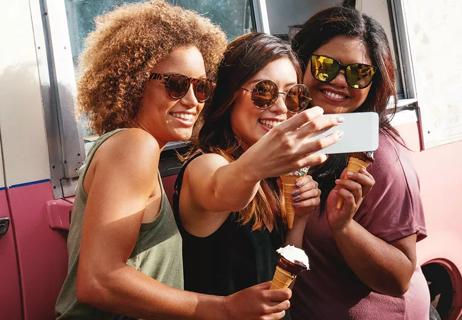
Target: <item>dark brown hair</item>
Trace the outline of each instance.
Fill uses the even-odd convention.
[[[200,122],[201,127],[193,150],[198,150],[220,154],[230,161],[236,160],[244,151],[238,140],[234,134],[231,125],[231,113],[233,109],[236,93],[246,82],[269,63],[280,58],[289,58],[296,70],[298,83],[302,80],[302,71],[299,61],[288,43],[276,37],[262,33],[249,33],[237,38],[228,45],[217,71],[217,82],[213,98],[206,105],[202,113],[202,118]],[[248,206],[240,212],[242,223],[253,221],[253,229],[259,229],[265,225],[270,227],[274,226],[274,218],[276,214],[285,215],[280,209],[279,190],[275,179],[267,179],[262,181],[258,193]]]

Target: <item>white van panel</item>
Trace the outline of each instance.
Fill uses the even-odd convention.
[[[8,5],[2,6],[4,10],[0,22],[0,28],[2,32],[2,50],[0,50],[0,100],[1,108],[0,125],[3,147],[7,186],[37,181],[50,178],[48,151],[38,71],[34,38],[29,4],[29,0],[8,1]]]
[[[406,12],[410,42],[414,66],[416,85],[423,126],[423,135],[425,148],[432,147],[457,141],[462,139],[462,43],[459,38],[462,33],[461,15],[462,11],[462,2],[458,0],[449,0],[441,2],[425,1],[408,1],[404,1]]]

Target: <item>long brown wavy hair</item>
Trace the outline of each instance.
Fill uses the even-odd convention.
[[[78,94],[77,99],[78,111],[88,117],[90,128],[98,135],[118,128],[130,127],[138,111],[142,95],[146,84],[150,79],[151,71],[156,64],[171,53],[176,47],[192,45],[197,47],[202,54],[208,76],[212,78],[226,46],[226,38],[221,29],[196,13],[169,4],[161,0],[156,0],[149,2],[122,6],[96,19],[96,30],[89,34],[85,43],[86,47],[80,58],[80,78],[78,82]]]
[[[236,160],[245,151],[233,131],[230,118],[234,105],[236,93],[252,77],[269,63],[280,58],[289,58],[296,70],[298,83],[302,80],[302,73],[300,63],[288,43],[274,36],[256,32],[246,34],[237,38],[228,45],[217,71],[217,81],[215,91],[212,99],[204,108],[199,125],[201,127],[198,135],[195,139],[192,154],[199,150],[206,153],[218,153],[230,161]],[[266,226],[271,229],[275,224],[275,218],[278,214],[284,217],[285,213],[281,208],[280,201],[281,197],[276,178],[262,180],[257,194],[247,207],[240,211],[241,223],[246,224],[252,221],[254,230],[260,229]]]
[[[368,96],[364,102],[355,112],[376,112],[379,117],[379,127],[398,142],[404,144],[397,131],[390,124],[392,118],[396,111],[397,94],[396,90],[394,65],[390,48],[385,31],[376,20],[352,8],[344,7],[331,7],[320,12],[311,17],[301,26],[301,30],[296,34],[292,42],[292,47],[302,61],[302,67],[305,73],[308,62],[313,52],[336,36],[345,36],[360,39],[366,47],[373,65],[378,69],[374,76]],[[339,177],[347,162],[347,155],[341,154],[337,155],[331,155],[327,161],[313,172],[314,178],[318,181],[321,192],[321,204],[323,204],[334,184],[335,179]]]

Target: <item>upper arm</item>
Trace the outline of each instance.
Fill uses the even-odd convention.
[[[84,179],[91,179],[87,189],[87,203],[85,209],[82,229],[79,268],[79,273],[90,274],[109,272],[121,264],[125,264],[136,242],[143,216],[143,211],[149,198],[157,193],[160,193],[160,187],[156,176],[160,150],[156,141],[150,136],[140,130],[133,129],[123,131],[110,138],[100,146],[88,170],[92,169],[92,176]]]
[[[221,156],[217,154],[204,154],[191,161],[186,168],[183,179],[179,202],[179,212],[183,227],[190,233],[197,236],[208,236],[220,227],[229,215],[230,211],[221,211],[217,209],[220,205],[220,199],[215,198],[216,184],[216,172],[221,168],[229,164],[229,162]]]
[[[412,234],[392,242],[391,245],[392,245],[398,249],[411,261],[412,265],[412,272],[413,272],[416,266],[416,246],[417,236],[416,234]]]
[[[217,154],[210,153],[202,155],[193,160],[187,167],[184,174],[182,191],[190,195],[191,201],[196,206],[206,211],[216,211],[216,206],[219,202],[220,199],[216,199],[214,196],[216,190],[217,178],[216,174],[219,169],[230,164],[228,160]]]

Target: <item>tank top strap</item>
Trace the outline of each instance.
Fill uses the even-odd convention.
[[[88,169],[93,158],[96,152],[103,143],[115,134],[125,129],[126,128],[119,128],[103,134],[95,141],[89,150],[83,165],[79,168],[79,178],[77,192],[82,198],[86,200],[87,196],[84,190],[83,186],[83,182]]]
[[[177,178],[174,185],[174,189],[172,197],[172,207],[176,220],[177,218],[177,222],[179,222],[179,205],[180,193],[182,185],[184,174],[185,171],[188,164],[193,160],[204,153],[200,152],[197,152],[183,164],[177,176]]]

